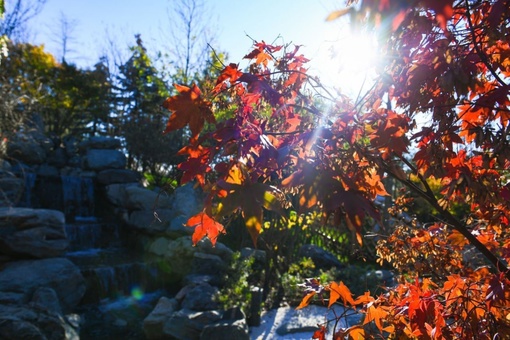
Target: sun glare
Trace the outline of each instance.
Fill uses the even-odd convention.
[[[327,71],[321,78],[326,85],[334,87],[338,89],[343,93],[355,98],[370,87],[374,74],[375,63],[377,62],[378,55],[376,39],[370,35],[361,33],[357,34],[349,30],[345,34],[331,42],[328,48],[319,57],[323,66]]]

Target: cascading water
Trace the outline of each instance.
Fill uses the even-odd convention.
[[[70,247],[66,257],[79,267],[86,281],[87,289],[78,312],[84,316],[85,321],[80,334],[81,340],[104,338],[119,338],[128,336],[129,339],[144,339],[141,330],[141,324],[143,319],[151,310],[159,297],[164,294],[165,276],[158,269],[156,265],[146,261],[127,247],[123,235],[117,224],[86,221],[68,224],[66,228],[70,242]]]
[[[94,217],[94,184],[92,178],[69,176],[61,176],[65,215],[72,218],[81,217]]]
[[[169,294],[165,291],[168,274],[164,274],[158,269],[158,265],[143,257],[134,249],[128,246],[128,236],[122,229],[120,224],[111,220],[111,216],[104,217],[96,216],[96,195],[94,178],[81,176],[47,176],[26,171],[19,171],[18,175],[25,180],[24,191],[18,198],[17,204],[22,207],[52,209],[64,212],[66,219],[66,234],[70,243],[66,257],[79,267],[86,282],[87,290],[76,312],[82,316],[83,321],[80,332],[81,340],[115,338],[143,339],[142,321],[153,308],[160,296]]]
[[[119,326],[115,329],[115,324],[123,324],[119,320],[129,319],[129,323],[137,322],[136,328],[130,324],[129,331],[138,330],[136,334],[130,334],[129,338],[134,339],[141,338],[141,321],[149,313],[165,287],[166,277],[158,269],[157,265],[143,258],[127,246],[127,237],[117,223],[107,223],[94,216],[94,199],[93,182],[90,178],[68,177],[62,176],[64,209],[67,219],[73,221],[66,224],[66,231],[70,244],[66,257],[80,268],[87,284],[87,290],[82,300],[81,310],[85,316],[86,322],[82,330],[81,339],[110,338],[123,337],[129,328]]]
[[[20,206],[25,207],[31,207],[32,205],[32,192],[34,188],[36,181],[37,177],[35,173],[25,172],[24,177],[25,183],[23,196],[22,200],[19,204]]]

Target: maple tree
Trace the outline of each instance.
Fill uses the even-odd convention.
[[[215,244],[217,236],[229,229],[223,225],[228,216],[240,211],[255,244],[260,236],[265,210],[275,211],[284,220],[289,206],[302,213],[312,210],[321,212],[324,222],[351,230],[361,245],[363,224],[367,218],[386,226],[389,235],[381,235],[377,248],[380,263],[389,262],[402,274],[399,284],[376,297],[368,293],[355,298],[343,282],[321,283],[314,279],[305,283],[306,295],[299,307],[304,307],[319,295],[332,310],[337,304],[364,314],[361,324],[345,328],[337,327],[331,336],[336,339],[350,339],[387,337],[403,339],[488,339],[510,337],[510,271],[507,264],[510,259],[509,221],[510,217],[510,42],[507,34],[510,24],[510,0],[476,1],[417,1],[369,0],[346,2],[349,7],[330,14],[329,19],[351,14],[351,21],[371,26],[380,36],[381,60],[373,88],[357,101],[329,92],[316,78],[308,76],[305,57],[299,53],[299,46],[276,46],[258,41],[245,57],[251,63],[247,69],[240,69],[238,64],[227,64],[213,88],[201,91],[194,85],[190,87],[178,86],[179,94],[168,99],[165,106],[173,112],[165,130],[171,132],[188,124],[192,132],[187,146],[179,152],[187,158],[181,165],[183,183],[195,179],[207,194],[204,211],[190,218],[187,225],[195,228],[194,243],[206,235]],[[430,225],[399,217],[408,213],[414,197],[418,197],[435,209],[436,221]],[[389,211],[391,218],[383,221],[380,208],[374,203],[377,197],[389,195],[384,184],[387,177],[399,183],[400,189]],[[470,211],[464,215],[453,214],[452,207],[459,202],[467,203]],[[313,336],[319,339],[326,338],[327,320]],[[483,257],[480,263],[466,256],[473,248]],[[430,187],[431,178],[441,185],[439,192]],[[220,119],[213,118],[219,110],[229,112]],[[317,98],[331,103],[318,105]]]

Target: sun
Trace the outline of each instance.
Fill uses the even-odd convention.
[[[364,32],[356,33],[346,28],[338,38],[328,41],[322,48],[317,57],[321,66],[321,80],[325,86],[333,87],[342,93],[355,98],[368,90],[373,83],[375,66],[380,56],[377,46],[377,42],[375,36]]]

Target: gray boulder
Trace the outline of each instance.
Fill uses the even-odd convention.
[[[56,313],[35,307],[23,306],[0,305],[0,338],[7,340],[29,339],[32,340],[59,340],[64,339],[75,340],[79,339],[79,331],[69,323],[67,319]]]
[[[48,287],[38,287],[35,291],[32,297],[31,305],[36,306],[39,308],[48,310],[58,314],[62,314],[62,310],[60,304],[57,293],[52,288]]]
[[[233,307],[224,311],[223,314],[222,319],[219,321],[205,326],[201,334],[200,340],[210,340],[233,339],[246,340],[250,339],[249,332],[249,328],[246,320],[246,316],[240,307]]]
[[[125,169],[105,169],[107,170],[100,171],[97,176],[97,180],[100,184],[107,185],[118,183],[131,183],[139,181],[141,176],[136,172],[131,170]]]
[[[85,168],[91,170],[99,171],[107,169],[121,169],[125,167],[126,163],[126,156],[122,152],[117,150],[101,149],[91,149],[87,151],[85,159]]]
[[[224,244],[220,242],[218,242],[213,246],[211,242],[207,237],[196,244],[197,251],[208,254],[216,255],[220,257],[223,261],[230,262],[233,255],[233,251]]]
[[[218,288],[205,283],[194,286],[188,286],[181,289],[185,291],[183,300],[181,302],[181,306],[185,309],[200,311],[214,310],[219,308],[219,305],[217,301],[215,301],[215,297],[219,292]]]
[[[320,247],[315,245],[308,244],[303,246],[299,249],[298,256],[303,257],[311,258],[315,265],[316,269],[328,270],[332,268],[341,268],[345,267],[338,259],[336,256]]]
[[[244,319],[240,320],[222,320],[218,322],[211,324],[205,326],[202,331],[200,335],[200,340],[222,340],[226,339],[245,340],[250,340],[249,331],[246,321]]]
[[[125,208],[127,205],[127,199],[126,188],[130,186],[140,186],[136,183],[123,183],[121,184],[113,184],[106,186],[106,196],[109,202],[119,207]]]
[[[21,200],[25,187],[25,183],[23,179],[17,177],[13,174],[9,172],[5,171],[0,171],[0,206],[13,206]]]
[[[84,141],[80,143],[78,147],[83,150],[88,149],[117,149],[121,147],[121,142],[119,139],[101,136],[94,136],[89,139]]]
[[[183,215],[186,219],[194,215],[202,210],[203,204],[203,197],[202,193],[200,189],[195,189],[191,183],[188,183],[175,189],[173,196],[173,203],[171,207],[174,212],[175,216]]]
[[[35,165],[44,163],[47,157],[47,153],[52,149],[53,145],[52,141],[41,133],[35,130],[27,133],[18,133],[11,138],[9,140],[7,144],[7,156],[29,165]]]
[[[190,340],[199,340],[202,331],[206,325],[213,323],[221,319],[221,313],[218,311],[204,311],[198,312],[186,309],[182,309],[172,314],[172,315],[165,323],[163,330],[163,338],[167,339]]]
[[[55,166],[50,165],[46,164],[43,164],[39,166],[37,170],[37,174],[38,176],[47,177],[56,177],[60,176],[60,173],[57,167]]]
[[[193,257],[191,264],[191,273],[196,274],[215,275],[222,276],[226,271],[228,267],[226,262],[225,262],[217,255],[196,252]]]
[[[155,339],[161,339],[163,336],[163,330],[165,323],[172,315],[178,307],[178,302],[174,299],[170,299],[166,297],[161,297],[158,302],[156,306],[153,310],[143,321],[143,330],[146,338],[150,340]]]
[[[60,256],[64,254],[69,244],[65,232],[65,218],[63,213],[55,210],[22,208],[0,208],[0,253],[13,256],[43,258]]]
[[[170,196],[163,192],[159,193],[150,190],[139,186],[128,186],[124,189],[127,196],[127,208],[137,210],[143,210],[158,211],[162,209],[172,209],[172,200]]]
[[[117,206],[133,210],[145,210],[158,212],[163,209],[170,209],[172,204],[172,199],[164,193],[159,194],[143,187],[136,183],[120,183],[118,184],[111,184],[106,187],[106,194],[109,201]]]
[[[128,224],[135,229],[145,232],[145,233],[157,235],[165,234],[174,238],[191,234],[193,229],[182,226],[181,229],[176,230],[171,228],[171,221],[173,221],[173,212],[169,209],[159,209],[155,210],[134,210],[129,216]]]
[[[17,261],[6,263],[0,272],[0,292],[12,292],[17,294],[20,300],[15,302],[22,304],[30,301],[35,291],[41,287],[48,287],[53,289],[57,294],[60,305],[64,312],[70,312],[76,307],[84,295],[86,288],[85,281],[79,269],[71,262],[64,258],[54,258],[50,259]]]
[[[196,251],[196,246],[194,248],[190,237],[182,237],[175,240],[170,240],[167,246],[166,251],[163,255],[170,267],[171,273],[176,279],[180,281],[184,277],[190,272],[190,264]]]

